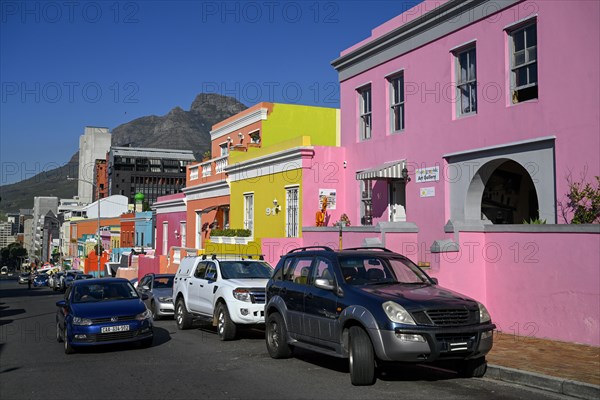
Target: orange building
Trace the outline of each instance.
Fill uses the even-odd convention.
[[[129,213],[125,213],[121,215],[120,220],[121,231],[120,234],[120,247],[123,248],[135,247],[135,215],[134,211]]]

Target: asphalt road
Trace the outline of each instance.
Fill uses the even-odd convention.
[[[496,399],[566,399],[570,397],[487,379],[460,379],[450,372],[415,366],[399,366],[389,367],[380,372],[376,384],[369,387],[355,387],[351,385],[346,361],[298,351],[292,359],[272,360],[266,351],[263,330],[244,330],[239,340],[221,343],[211,327],[200,325],[191,330],[179,331],[173,320],[160,320],[155,322],[155,341],[151,348],[145,350],[133,345],[95,348],[67,356],[55,338],[55,302],[62,297],[47,288],[28,289],[14,281],[1,280],[0,285],[0,399],[15,399],[169,399],[378,399]]]

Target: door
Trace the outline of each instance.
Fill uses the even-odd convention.
[[[282,288],[278,294],[284,299],[287,309],[287,316],[286,314],[287,329],[292,337],[297,338],[297,335],[302,334],[304,303],[304,297],[307,286],[311,265],[314,257],[298,257],[292,264],[284,276],[284,282],[282,282]]]
[[[214,293],[216,292],[217,284],[217,269],[214,262],[211,261],[206,263],[206,270],[204,276],[198,281],[198,285],[196,289],[196,292],[198,300],[198,312],[204,315],[213,315],[213,303]]]
[[[200,261],[197,266],[195,270],[191,277],[187,281],[187,291],[187,305],[190,311],[195,312],[199,312],[200,308],[200,302],[199,297],[200,289],[201,285],[204,285],[204,279],[207,266],[207,261]]]
[[[404,182],[398,180],[394,180],[389,183],[390,193],[390,221],[395,222],[401,222],[406,221],[406,199],[405,190],[406,186]]]
[[[315,286],[315,279],[327,279],[331,285],[335,286],[335,277],[330,259],[317,258],[311,274],[304,298],[304,327],[303,334],[308,337],[310,341],[325,344],[324,342],[339,342],[338,325],[337,318],[338,314],[336,310],[338,297],[334,290],[328,290],[319,288]]]

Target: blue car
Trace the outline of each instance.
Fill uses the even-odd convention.
[[[64,342],[65,353],[70,354],[75,352],[78,347],[131,342],[140,342],[143,347],[151,347],[153,340],[153,323],[152,314],[146,307],[142,299],[128,280],[120,278],[78,279],[66,290],[64,300],[57,301],[56,328],[56,337],[58,342]]]
[[[35,287],[48,286],[48,275],[44,273],[43,273],[35,275],[33,281],[33,286]]]

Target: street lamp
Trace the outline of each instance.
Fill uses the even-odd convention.
[[[101,247],[100,224],[100,206],[99,187],[99,183],[98,181],[96,186],[97,202],[97,249],[96,256],[97,254],[97,259],[98,279],[101,275],[101,250],[100,252]],[[79,178],[76,178],[67,176],[67,180],[71,181],[75,181],[75,180],[87,183],[94,186],[94,182]]]

